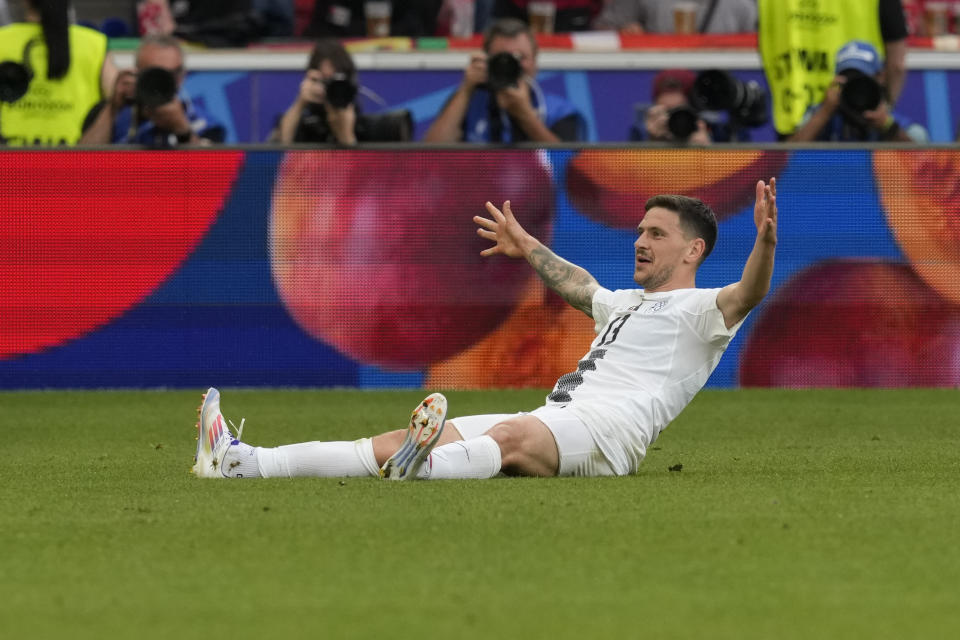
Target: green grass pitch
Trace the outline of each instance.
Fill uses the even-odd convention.
[[[193,425],[201,391],[0,393],[0,638],[639,638],[960,638],[960,398],[955,390],[859,391],[706,391],[661,435],[636,477],[596,479],[496,479],[489,481],[387,483],[372,479],[209,481],[188,474],[194,450]],[[246,440],[262,446],[317,439],[352,439],[402,424],[421,392],[225,390],[221,407],[234,422],[247,417]],[[449,393],[451,415],[534,408],[546,393],[539,391]]]

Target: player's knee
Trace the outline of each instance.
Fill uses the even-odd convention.
[[[491,428],[487,433],[500,447],[501,455],[501,466],[506,470],[516,466],[522,463],[527,451],[525,431],[513,424],[507,423],[500,423]]]

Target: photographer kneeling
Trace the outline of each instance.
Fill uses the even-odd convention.
[[[106,144],[113,143],[138,144],[156,148],[167,148],[185,144],[223,143],[226,133],[225,127],[211,118],[200,105],[194,103],[181,87],[186,76],[183,52],[178,41],[170,36],[155,35],[143,38],[135,56],[136,72],[127,70],[119,72],[111,99],[101,102],[90,111],[84,124],[80,144]]]
[[[360,142],[403,142],[412,139],[412,117],[407,109],[369,115],[361,113],[356,97],[361,88],[357,81],[357,69],[350,55],[336,39],[324,39],[317,42],[312,52],[296,98],[280,119],[267,141],[283,143],[331,143],[350,146]]]
[[[808,109],[800,126],[786,141],[793,142],[829,141],[838,142],[874,142],[879,141],[924,143],[930,141],[925,127],[891,111],[887,90],[884,83],[883,62],[875,48],[869,43],[855,40],[847,43],[837,53],[835,78],[825,93],[823,102]]]
[[[473,142],[538,142],[549,143],[582,141],[587,137],[585,119],[570,102],[560,96],[544,93],[535,79],[537,47],[534,37],[525,23],[511,17],[494,22],[484,36],[484,53],[472,54],[460,85],[445,104],[425,135],[424,142],[432,143]]]

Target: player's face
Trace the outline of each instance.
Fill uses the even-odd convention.
[[[634,244],[635,250],[635,267],[634,280],[638,285],[651,292],[656,291],[669,284],[677,268],[691,261],[691,239],[686,237],[681,227],[679,215],[675,212],[661,207],[655,207],[647,211],[642,221],[638,226],[638,237]]]

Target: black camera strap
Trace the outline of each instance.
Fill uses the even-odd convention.
[[[707,8],[699,29],[699,33],[706,33],[712,19],[715,13],[716,8],[720,0],[711,0]]]
[[[487,113],[489,128],[489,142],[502,142],[504,129],[503,115],[496,102],[495,95],[491,91],[487,106]]]

